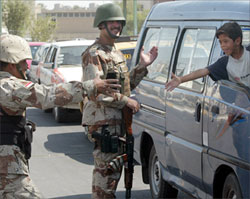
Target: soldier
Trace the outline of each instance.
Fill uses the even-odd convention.
[[[1,35],[0,40],[0,199],[11,198],[15,199],[22,198],[41,198],[41,195],[30,179],[28,168],[28,160],[31,155],[31,151],[32,133],[35,127],[31,122],[27,123],[25,116],[26,111],[26,107],[35,107],[43,109],[51,108],[57,106],[62,106],[71,103],[81,102],[83,98],[88,95],[94,97],[100,92],[107,94],[113,95],[113,88],[117,89],[121,86],[114,85],[118,80],[104,81],[99,78],[86,82],[75,82],[50,86],[45,86],[33,83],[24,79],[27,68],[26,60],[31,59],[31,52],[28,44],[22,37],[11,35]]]
[[[100,138],[93,139],[95,145],[93,153],[94,161],[94,166],[92,182],[92,198],[103,198],[115,198],[115,192],[121,175],[122,165],[116,165],[120,168],[110,173],[108,169],[109,162],[122,153],[123,153],[122,145],[115,142],[103,142],[101,137],[106,133],[108,133],[108,140],[114,140],[115,136],[124,136],[121,126],[122,122],[122,111],[123,107],[127,106],[133,110],[135,114],[139,109],[139,105],[137,101],[129,97],[130,95],[130,90],[134,89],[147,73],[147,66],[151,64],[154,61],[158,54],[158,50],[155,46],[146,55],[144,52],[143,47],[140,53],[140,63],[130,72],[129,72],[123,55],[120,50],[116,49],[114,42],[121,34],[126,22],[122,12],[119,6],[111,3],[98,6],[94,22],[94,27],[98,27],[100,31],[100,38],[83,53],[82,58],[83,75],[82,77],[83,81],[92,80],[97,74],[103,79],[114,77],[119,80],[122,87],[120,93],[115,93],[115,97],[110,97],[101,94],[95,97],[88,97],[88,101],[84,105],[82,121],[82,126],[87,126],[89,137],[97,133],[101,136],[95,136]],[[110,147],[113,150],[109,151]]]

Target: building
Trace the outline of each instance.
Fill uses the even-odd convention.
[[[50,10],[44,9],[35,9],[38,11],[37,16],[39,17],[43,17],[47,16],[52,17],[53,20],[56,20],[57,24],[56,32],[54,35],[54,40],[58,41],[76,39],[76,38],[95,39],[99,36],[99,30],[93,27],[94,17],[95,19],[95,13],[98,6],[93,3],[90,3],[88,8],[84,8],[77,6],[72,7],[68,6],[63,6],[60,4],[55,4],[54,9]],[[150,10],[153,4],[160,2],[167,1],[169,0],[137,0],[137,3],[143,5],[143,10]]]
[[[55,20],[56,20],[57,24],[56,32],[54,35],[54,40],[58,41],[76,39],[76,38],[95,39],[99,34],[99,30],[93,27],[93,23],[95,15],[96,10],[96,6],[94,4],[90,4],[90,7],[88,8],[75,7],[73,8],[66,6],[62,6],[59,4],[55,4],[54,9],[52,10],[41,9],[41,13],[38,14],[39,17],[43,17],[48,16]]]

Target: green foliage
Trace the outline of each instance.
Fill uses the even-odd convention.
[[[124,31],[123,34],[128,35],[134,35],[134,24],[133,1],[131,0],[127,0],[127,6],[126,4],[127,9],[126,24],[126,34]],[[137,13],[136,11],[137,19],[137,34],[139,34],[139,32],[143,24],[146,17],[149,12],[149,10],[143,10],[142,7],[143,7],[142,5],[137,3]],[[123,3],[118,3],[121,7],[121,8],[123,7]]]
[[[47,18],[41,17],[38,18],[33,22],[30,28],[30,35],[32,39],[32,41],[41,41],[45,42],[50,40],[52,36],[56,29],[56,21],[51,19],[50,17],[45,17]]]
[[[3,20],[5,23],[6,27],[7,27],[10,34],[16,34],[14,35],[24,36],[27,30],[27,28],[30,22],[30,11],[31,13],[30,7],[28,3],[30,1],[20,0],[7,0],[3,2],[3,8],[4,12],[3,16]]]

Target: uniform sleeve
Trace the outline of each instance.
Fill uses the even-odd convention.
[[[138,64],[136,67],[131,70],[130,75],[130,87],[132,91],[140,82],[147,74],[148,72],[147,67],[143,66],[142,66]]]
[[[104,71],[108,69],[108,64],[105,59],[100,58],[99,53],[101,53],[93,50],[88,51],[84,53],[82,59],[82,65],[83,71],[82,78],[82,82],[94,79],[98,74],[102,80],[104,77]],[[126,96],[116,92],[114,97],[106,96],[107,95],[100,94],[97,96],[90,96],[89,99],[91,100],[109,107],[121,109],[127,104],[128,98]]]
[[[216,62],[206,68],[209,70],[209,76],[213,79],[211,80],[217,81],[222,79],[227,80],[228,80],[228,75],[226,67],[227,67],[228,60],[228,56],[224,56],[220,58],[216,61]]]
[[[41,109],[45,109],[52,108],[56,106],[62,106],[73,103],[77,103],[82,101],[83,97],[89,95],[93,95],[96,93],[96,89],[94,85],[93,81],[83,82],[85,83],[79,82],[73,82],[54,85],[49,86],[43,85],[35,84],[29,81],[22,80],[16,79],[17,80],[6,81],[5,85],[1,85],[6,89],[2,90],[1,88],[1,92],[5,92],[5,99],[9,101],[7,105],[9,107],[16,107],[18,103],[18,105],[23,108],[28,107],[36,107]]]

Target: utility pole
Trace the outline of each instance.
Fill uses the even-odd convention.
[[[123,0],[123,13],[126,20],[127,20],[127,0]],[[124,34],[127,35],[127,30],[126,25],[123,29]]]
[[[0,36],[2,33],[2,0],[0,0]]]
[[[137,35],[137,28],[138,30],[137,25],[137,0],[133,0],[133,11],[134,25],[134,35]]]

